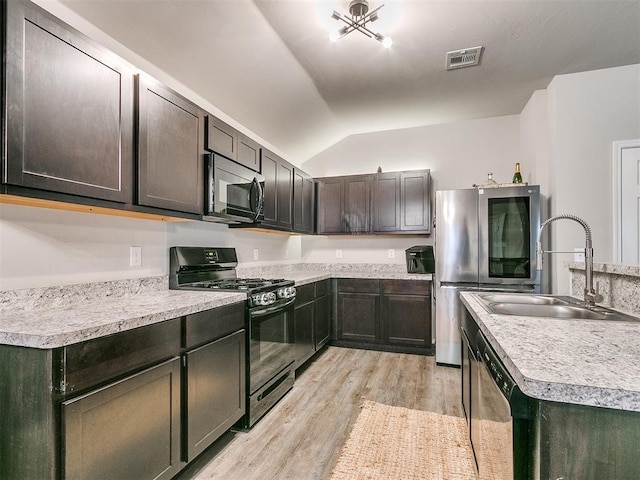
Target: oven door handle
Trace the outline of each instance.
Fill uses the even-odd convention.
[[[265,316],[284,309],[295,302],[295,297],[290,299],[285,303],[267,307],[256,311],[251,311],[250,314],[252,318],[257,318]]]

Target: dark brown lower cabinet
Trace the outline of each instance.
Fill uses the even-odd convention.
[[[329,280],[323,280],[314,283],[298,286],[297,290],[295,312],[295,326],[296,368],[304,363],[329,341],[331,334],[331,293]]]
[[[186,460],[190,461],[209,446],[240,419],[245,412],[245,332],[242,330],[187,352],[185,356],[186,386]]]
[[[130,478],[143,479],[170,479],[183,467],[180,458],[180,358],[176,358],[74,399],[62,403],[63,479],[82,479],[97,478],[105,480]]]
[[[379,311],[379,303],[380,299],[378,294],[368,293],[338,293],[338,317],[340,320],[338,324],[338,339],[363,342],[376,343],[380,342]]]
[[[70,479],[170,479],[245,414],[245,350],[244,303],[241,302],[54,349],[42,349],[0,345],[0,478],[49,480]]]
[[[431,339],[431,311],[430,282],[418,280],[337,279],[337,319],[336,324],[337,338],[333,343],[337,345],[415,353],[431,354],[433,349]]]

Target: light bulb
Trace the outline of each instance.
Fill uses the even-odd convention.
[[[392,46],[393,42],[391,37],[386,36],[386,37],[383,38],[382,43],[383,47],[388,48],[389,48]]]
[[[340,37],[340,33],[336,31],[332,31],[329,35],[329,38],[331,42],[336,42]]]

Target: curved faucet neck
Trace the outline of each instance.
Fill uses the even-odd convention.
[[[592,305],[603,300],[602,296],[593,287],[593,259],[592,236],[590,226],[582,219],[574,215],[566,214],[560,214],[550,218],[541,224],[536,245],[536,261],[538,270],[542,270],[543,260],[543,255],[545,252],[542,248],[542,233],[547,225],[557,220],[565,219],[574,221],[580,224],[583,228],[585,232],[585,278],[584,301],[586,305]]]

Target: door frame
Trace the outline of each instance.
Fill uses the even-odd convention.
[[[622,168],[621,164],[622,160],[622,153],[624,149],[631,148],[640,148],[640,139],[632,139],[634,140],[613,141],[613,186],[612,190],[613,194],[613,260],[617,263],[621,262],[622,250],[621,241],[622,243],[621,230],[622,219],[621,179],[620,177]]]

